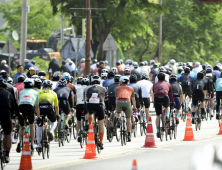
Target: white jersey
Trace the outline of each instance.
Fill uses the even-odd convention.
[[[52,81],[52,86],[51,90],[53,90],[58,87],[58,82],[56,81]]]
[[[202,67],[200,65],[199,67],[193,68],[193,72],[197,75],[198,72],[202,71]]]
[[[79,86],[76,90],[76,101],[77,99],[76,105],[82,104],[86,103],[84,101],[84,90],[89,86],[84,85],[83,86]]]
[[[165,81],[169,83],[169,75],[165,73]],[[158,77],[156,75],[155,79],[155,83],[159,82],[158,81]]]
[[[87,103],[86,99],[87,99],[86,95],[87,91],[91,86],[92,88],[92,85],[90,85],[86,87],[83,92],[84,102]]]
[[[150,97],[150,93],[152,92],[153,83],[149,82],[151,81],[145,80],[140,80],[142,81],[138,81],[137,84],[141,89],[142,97],[143,98],[149,98]]]

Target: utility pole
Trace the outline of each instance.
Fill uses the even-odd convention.
[[[22,0],[22,13],[21,28],[21,34],[20,49],[20,62],[21,66],[23,64],[23,60],[26,59],[26,55],[27,39],[27,21],[28,5],[27,0]]]
[[[90,69],[91,53],[91,47],[90,32],[90,20],[91,12],[89,8],[90,8],[90,0],[86,0],[86,20],[87,24],[86,29],[86,39],[85,54],[85,75],[87,75],[90,73]]]
[[[63,47],[64,43],[64,15],[62,11],[61,22],[61,29],[60,33],[61,37],[60,35],[61,41],[61,47]]]
[[[160,14],[159,26],[160,30],[159,35],[159,62],[162,63],[162,15]],[[162,0],[159,0],[160,5],[162,5]]]

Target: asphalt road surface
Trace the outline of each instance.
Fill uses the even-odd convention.
[[[199,148],[200,149],[206,145],[211,144],[217,147],[222,143],[222,135],[216,135],[219,131],[218,121],[214,118],[210,122],[210,120],[202,122],[201,131],[194,131],[194,136],[197,141],[183,141],[186,123],[180,121],[178,128],[178,132],[177,139],[170,140],[161,142],[155,135],[155,142],[158,148],[141,148],[144,144],[145,140],[145,136],[140,136],[138,128],[137,137],[133,137],[131,142],[130,142],[125,146],[121,146],[121,142],[117,142],[115,138],[113,139],[112,143],[108,142],[105,134],[104,139],[104,150],[102,150],[101,154],[97,155],[100,159],[94,160],[88,160],[82,159],[85,153],[85,148],[81,149],[79,143],[72,138],[70,143],[65,142],[65,146],[59,147],[57,142],[51,142],[50,146],[51,146],[50,158],[44,160],[35,152],[32,158],[32,163],[33,169],[52,169],[61,170],[59,169],[69,170],[82,169],[80,170],[96,169],[111,170],[115,169],[120,170],[131,169],[133,159],[137,159],[138,169],[145,170],[145,169],[160,170],[162,169],[167,170],[190,170],[194,152]],[[13,145],[10,155],[11,161],[6,167],[5,169],[14,170],[19,169],[21,154],[16,153],[15,149],[17,145]],[[156,133],[155,122],[155,116],[152,116],[154,134]]]

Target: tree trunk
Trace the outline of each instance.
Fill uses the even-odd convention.
[[[99,46],[99,41],[98,41],[95,39],[94,39],[91,47],[94,55],[94,58],[96,58],[96,54]]]

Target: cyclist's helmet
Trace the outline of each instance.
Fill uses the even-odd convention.
[[[51,88],[52,86],[52,84],[51,80],[47,80],[43,81],[43,87],[47,87]]]
[[[219,68],[216,64],[213,68],[213,70],[219,70]]]
[[[39,79],[39,76],[38,75],[34,75],[30,78],[33,79]]]
[[[106,69],[102,69],[101,73],[108,73],[108,70]]]
[[[121,77],[121,75],[117,74],[116,74],[114,78],[114,82],[119,82],[119,81]]]
[[[94,84],[100,84],[101,80],[99,76],[97,75],[95,75],[91,77],[91,83]]]
[[[7,82],[12,85],[13,83],[13,79],[10,77],[8,77]]]
[[[130,81],[130,83],[136,83],[137,81],[137,76],[135,74],[131,74],[129,79]]]
[[[54,73],[53,76],[52,81],[58,81],[60,78],[60,74],[58,73]]]
[[[137,62],[135,62],[132,64],[134,68],[138,68],[139,66]]]
[[[78,77],[77,80],[77,84],[81,84],[82,82],[83,77]]]
[[[170,64],[174,65],[176,61],[173,59],[171,59],[170,62]]]
[[[74,79],[74,78],[75,77],[71,76],[71,81],[70,79],[71,82],[69,83],[72,83]]]
[[[116,74],[117,74],[118,70],[116,67],[112,67],[111,70],[112,71]]]
[[[0,72],[0,76],[7,80],[8,76],[8,73],[4,70],[3,70]]]
[[[148,64],[148,62],[146,61],[144,61],[145,66],[149,65]]]
[[[18,83],[25,82],[23,81],[27,78],[21,75],[19,76],[18,76],[17,81]]]
[[[161,81],[165,80],[165,74],[162,72],[161,71],[158,75],[158,80]]]
[[[121,59],[118,60],[122,65],[123,61],[122,59]]]
[[[134,62],[131,60],[129,60],[128,63],[130,65]]]
[[[206,72],[209,73],[211,73],[213,69],[212,66],[208,65],[206,68]]]
[[[203,79],[204,75],[204,73],[202,72],[198,72],[197,74],[197,78]]]
[[[63,78],[64,78],[68,81],[66,82],[70,82],[71,81],[71,77],[70,74],[66,74],[65,76],[63,73]]]
[[[206,70],[207,64],[205,62],[202,66],[202,69],[205,70]]]
[[[110,71],[109,69],[108,76],[109,77],[114,77],[115,76],[115,72],[111,69]]]
[[[65,78],[61,78],[58,82],[58,85],[61,86],[66,86],[67,84],[67,80]]]
[[[34,84],[35,82],[34,87],[35,87],[39,89],[41,89],[42,85],[42,81],[38,78],[36,79],[34,79]]]
[[[150,60],[150,65],[153,65],[155,62],[155,60]]]
[[[2,77],[0,77],[0,87],[6,88],[7,86],[7,81]]]
[[[158,66],[155,62],[153,65],[153,68],[157,68]]]
[[[169,76],[169,80],[177,80],[177,76],[174,74],[173,74]]]
[[[99,65],[104,64],[105,64],[105,61],[101,61],[100,60]]]
[[[159,67],[159,74],[160,72],[165,73],[166,71],[167,70],[163,67]]]
[[[126,75],[130,75],[131,74],[131,70],[129,68],[125,68],[124,71],[125,76]]]
[[[93,64],[97,63],[97,59],[93,59],[92,62]]]
[[[192,70],[193,68],[193,67],[191,63],[187,63],[187,67],[191,68],[189,69]]]
[[[108,77],[108,73],[101,73],[101,78],[103,79]]]
[[[39,77],[42,76],[46,76],[46,73],[43,71],[39,71],[38,75]]]
[[[117,61],[116,63],[116,67],[117,66],[121,65],[120,61]]]
[[[107,64],[108,66],[108,61],[107,60],[104,61],[106,66]]]
[[[172,68],[168,68],[166,72],[169,76],[170,75],[172,74]]]
[[[34,60],[32,60],[31,63],[34,64],[37,62]]]
[[[89,83],[89,79],[87,78],[83,78],[82,81],[81,85],[87,85],[88,87]]]
[[[178,65],[179,66],[183,66],[183,62],[179,62]]]
[[[185,67],[184,70],[185,73],[189,74],[190,72],[190,68],[189,67]]]
[[[138,65],[143,66],[146,64],[144,62],[139,62],[141,63]]]
[[[43,83],[46,79],[46,77],[44,76],[40,76],[39,78]]]
[[[29,78],[26,78],[23,83],[24,84],[24,88],[33,88],[34,86],[34,80]]]
[[[125,84],[128,84],[129,80],[129,78],[125,76],[122,76],[119,81]]]
[[[184,72],[184,69],[183,68],[179,68],[178,71],[178,72],[180,75],[183,70]]]
[[[142,80],[148,80],[149,78],[150,77],[146,74],[142,74],[141,77]]]
[[[195,64],[195,67],[199,67],[200,65],[199,61],[198,63],[197,61]]]
[[[83,58],[79,61],[82,63],[86,62],[85,61],[85,58]]]

